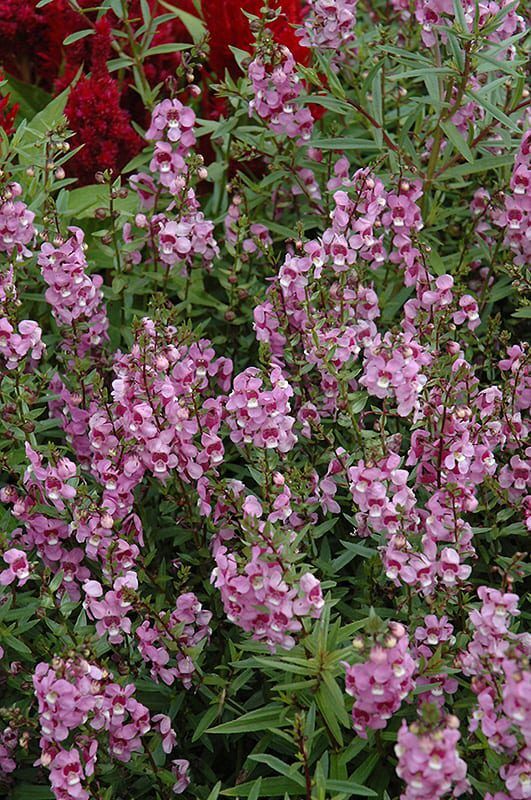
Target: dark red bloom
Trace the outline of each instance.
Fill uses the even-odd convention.
[[[202,7],[203,13],[210,35],[210,47],[209,66],[215,74],[222,78],[226,68],[233,74],[239,73],[230,45],[250,52],[254,40],[245,11],[256,16],[260,16],[260,11],[264,4],[262,0],[203,0]],[[302,22],[301,0],[277,0],[270,6],[282,9],[282,17],[270,26],[277,41],[289,47],[297,61],[306,62],[309,50],[301,47],[293,26]]]
[[[53,90],[58,77],[62,74],[64,66],[71,49],[63,47],[63,40],[70,34],[87,26],[83,16],[72,9],[67,0],[56,0],[40,8],[36,7],[36,0],[0,0],[0,60],[8,71],[28,83],[35,83],[48,90]],[[86,40],[82,40],[71,47],[80,51],[79,64],[87,52]],[[80,5],[88,5],[93,0],[80,0]]]
[[[6,93],[3,97],[0,93],[0,128],[3,128],[5,132],[9,135],[14,131],[14,121],[19,108],[19,104],[13,104],[13,106],[9,107],[10,99],[10,94]],[[0,69],[0,83],[4,77],[2,72]]]
[[[109,74],[105,63],[110,51],[110,25],[105,17],[97,22],[97,32],[92,38],[92,72],[90,77],[83,77],[71,89],[65,111],[70,127],[75,133],[72,142],[73,146],[84,145],[82,149],[67,165],[68,172],[85,184],[94,182],[95,173],[100,170],[111,169],[118,171],[142,148],[142,141],[132,128],[129,113],[120,106],[121,95],[118,83]]]

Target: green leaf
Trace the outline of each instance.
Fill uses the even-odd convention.
[[[514,155],[499,155],[497,156],[486,156],[480,159],[476,159],[472,164],[468,163],[451,168],[445,171],[441,177],[445,177],[447,179],[457,177],[465,177],[471,174],[484,172],[490,170],[514,164]]]
[[[281,727],[283,723],[282,715],[284,710],[282,706],[278,705],[274,706],[269,706],[255,710],[241,716],[237,719],[229,722],[223,723],[208,730],[207,732],[213,734],[228,734],[245,733],[264,730]]]
[[[334,150],[338,149],[351,150],[379,150],[380,146],[373,141],[362,139],[358,139],[351,137],[339,137],[335,138],[331,138],[315,139],[307,144],[325,150]]]
[[[454,11],[456,18],[459,22],[459,26],[462,32],[468,32],[468,27],[464,12],[462,0],[453,0]]]
[[[53,800],[53,795],[49,787],[40,785],[33,785],[25,783],[17,783],[13,788],[11,796],[12,800]]]
[[[260,797],[260,793],[262,782],[262,777],[259,777],[256,781],[254,786],[252,790],[249,794],[249,800],[256,800]]]
[[[205,25],[201,19],[177,7],[166,0],[159,0],[160,5],[172,12],[181,20],[191,36],[194,42],[198,42],[205,38],[207,34],[207,30]]]
[[[27,656],[32,654],[30,648],[20,639],[15,636],[8,634],[3,637],[3,641],[5,645],[6,645],[19,654]]]
[[[315,699],[320,712],[330,732],[338,744],[343,745],[343,738],[341,729],[341,725],[348,726],[348,718],[344,706],[344,697],[333,677],[328,672],[324,672],[322,681],[315,695]]]
[[[511,315],[516,318],[527,319],[531,319],[531,306],[527,306],[522,308],[521,308],[516,311]]]
[[[275,756],[263,753],[249,754],[248,759],[265,764],[275,771],[289,778],[297,783],[302,787],[305,783],[304,778],[295,771],[297,769],[297,765],[288,765],[280,759]]]
[[[19,104],[19,114],[25,119],[30,120],[51,101],[51,95],[39,87],[25,83],[10,75],[5,75],[5,85],[10,94],[12,102]]]
[[[219,712],[218,705],[214,704],[206,711],[196,725],[192,739],[192,742],[194,742],[201,738],[201,737],[207,729],[209,725],[213,722]]]
[[[489,112],[492,116],[514,132],[521,133],[520,129],[517,124],[510,119],[505,113],[484,96],[484,94],[469,89],[465,93],[482,107]],[[485,87],[485,91],[489,87]]]
[[[247,782],[221,792],[222,796],[233,797],[243,797],[247,798],[252,797],[258,798],[259,797],[281,797],[287,792],[290,796],[304,796],[306,793],[305,788],[300,786],[296,783],[284,777],[275,777],[271,778],[263,778],[258,789],[259,794],[256,794],[256,781]],[[254,796],[252,793],[254,789]]]
[[[86,29],[79,31],[77,31],[67,36],[63,41],[63,45],[67,46],[73,43],[89,36],[94,35],[94,30],[89,28],[90,29]]]
[[[186,43],[179,44],[175,43],[166,43],[154,46],[145,51],[143,55],[145,59],[146,58],[157,55],[180,52],[191,48],[191,45]]]
[[[465,139],[453,123],[449,121],[439,123],[441,127],[446,134],[448,138],[458,152],[469,162],[473,162],[474,158],[469,146]]]
[[[340,793],[345,795],[348,797],[354,796],[373,797],[377,797],[377,792],[367,787],[354,783],[349,780],[327,780],[326,785],[327,791]]]
[[[217,797],[218,799],[222,784],[220,780],[214,787],[208,796],[206,800],[217,800]]]
[[[33,145],[47,133],[51,129],[57,126],[61,122],[70,89],[70,87],[68,87],[51,101],[39,112],[34,116],[26,127],[17,145],[20,163],[25,166],[34,164],[36,159],[37,153]]]
[[[381,760],[381,756],[377,753],[371,753],[359,768],[357,768],[351,777],[354,780],[364,783],[374,770],[377,765]]]

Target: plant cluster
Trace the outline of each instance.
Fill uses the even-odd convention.
[[[415,0],[214,3],[106,0],[96,7],[80,0],[0,1],[3,79],[0,106],[0,514],[0,791],[13,800],[166,800],[181,793],[202,800],[223,798],[434,800],[459,796],[492,800],[526,800],[531,797],[530,637],[525,631],[526,534],[531,530],[531,362],[525,322],[530,319],[531,107],[525,80],[526,21],[519,1]]]

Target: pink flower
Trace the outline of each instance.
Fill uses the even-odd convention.
[[[425,729],[422,722],[410,724],[409,728],[404,719],[398,734],[398,742],[394,749],[398,758],[397,774],[407,784],[400,800],[438,800],[452,791],[453,796],[457,796],[469,790],[469,784],[466,778],[467,768],[465,762],[458,756],[457,745],[460,738],[459,729],[459,722],[456,717],[448,716],[435,727]]]
[[[413,676],[416,670],[416,663],[410,654],[408,639],[404,627],[397,623],[390,623],[388,636],[380,643],[371,645],[367,661],[351,666],[346,663],[346,692],[356,699],[352,708],[353,726],[358,735],[366,738],[366,728],[377,729],[385,728],[389,719],[400,707],[403,701],[415,686]]]
[[[31,253],[27,246],[31,243],[36,233],[33,223],[35,216],[34,212],[30,211],[24,202],[14,199],[22,194],[22,187],[17,183],[13,182],[5,185],[0,194],[0,251],[20,257],[29,257]]]
[[[315,48],[319,50],[332,50],[332,63],[344,60],[345,49],[351,47],[355,41],[356,8],[358,0],[310,0],[308,13],[305,18],[304,27],[297,31],[302,46]]]
[[[193,109],[183,105],[178,99],[165,99],[154,108],[150,126],[146,134],[146,139],[155,141],[159,141],[165,137],[170,142],[177,145],[179,154],[185,156],[196,143],[196,139],[193,130],[196,118]]]
[[[164,752],[168,754],[171,753],[175,746],[177,741],[175,732],[171,726],[171,721],[169,717],[163,714],[153,716],[153,723],[157,726],[162,738],[162,745]]]
[[[176,779],[176,782],[173,786],[173,792],[176,794],[181,794],[186,790],[190,783],[190,778],[188,773],[189,767],[189,762],[185,759],[177,759],[172,762],[172,771]]]
[[[9,585],[17,580],[17,586],[23,586],[30,577],[31,569],[25,552],[15,548],[11,548],[3,554],[4,562],[9,565],[8,568],[0,573],[0,584],[4,585]]]
[[[79,753],[75,748],[71,750],[59,750],[52,762],[50,770],[50,781],[53,792],[64,792],[66,797],[73,798],[73,800],[88,800],[89,796],[88,792],[84,790],[81,782],[84,776]]]
[[[260,56],[256,56],[249,66],[248,74],[252,84],[254,96],[249,105],[249,115],[252,116],[253,112],[266,121],[273,132],[284,135],[291,139],[306,140],[310,138],[314,121],[310,110],[293,101],[299,97],[301,90],[300,80],[296,72],[296,65],[292,54],[286,46],[279,46],[277,58],[267,62]]]

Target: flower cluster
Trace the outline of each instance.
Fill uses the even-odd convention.
[[[251,366],[234,378],[232,390],[225,404],[227,415],[226,420],[229,427],[231,440],[239,444],[253,444],[258,448],[275,449],[282,453],[288,452],[296,443],[296,437],[293,431],[294,419],[290,414],[290,399],[293,395],[293,391],[279,368],[274,368],[269,376],[271,389],[264,388],[264,379],[257,368]]]
[[[165,799],[191,788],[193,796],[274,793],[268,781],[281,762],[264,753],[256,777],[247,767],[266,740],[286,761],[280,770],[310,795],[332,750],[340,768],[324,781],[332,792],[378,762],[384,774],[364,773],[366,786],[410,799],[457,797],[473,788],[492,800],[531,800],[530,645],[516,593],[527,574],[521,540],[531,525],[531,350],[519,335],[527,310],[531,170],[528,95],[523,79],[523,24],[516,3],[431,0],[375,4],[338,0],[203,1],[200,21],[193,0],[179,2],[178,17],[160,0],[133,0],[96,11],[89,0],[40,4],[0,0],[0,31],[9,92],[38,115],[9,136],[0,130],[4,164],[0,173],[0,455],[2,519],[0,538],[0,783],[15,796],[48,779],[55,800],[118,799],[124,786]],[[48,66],[34,93],[26,87],[44,57]],[[218,732],[240,737],[232,760]],[[66,91],[46,109],[44,91]],[[345,702],[352,710],[352,731],[345,733]]]
[[[386,632],[373,642],[366,642],[362,639],[358,642],[361,655],[368,649],[366,661],[352,665],[346,664],[345,684],[347,693],[355,698],[352,710],[353,726],[359,736],[366,737],[368,728],[376,730],[385,728],[388,721],[398,709],[414,687],[414,677],[417,667],[416,663],[409,651],[409,640],[404,626],[399,623],[390,623]]]
[[[19,258],[29,257],[31,253],[28,247],[32,242],[36,233],[34,225],[35,213],[31,211],[23,201],[18,199],[22,193],[22,188],[19,183],[13,182],[4,185],[0,191],[0,252],[4,252]]]
[[[354,28],[356,21],[356,12],[357,0],[311,0],[309,6],[310,10],[304,21],[304,25],[298,32],[302,46],[335,51],[335,58],[344,59],[345,55],[345,48],[350,47],[355,40]]]
[[[211,262],[218,253],[218,247],[213,234],[214,224],[205,218],[203,213],[192,207],[189,213],[185,214],[177,220],[169,218],[164,214],[157,215],[152,222],[152,229],[156,238],[160,260],[170,268],[179,263],[186,265],[190,263],[193,256],[199,256],[206,265]]]
[[[495,224],[505,229],[505,245],[513,250],[515,257],[515,265],[524,266],[531,260],[531,241],[529,235],[529,230],[531,226],[531,131],[527,131],[522,140],[516,158],[510,184],[510,192],[506,193],[504,207],[501,213],[491,215]]]
[[[232,245],[241,245],[242,253],[248,256],[254,254],[261,255],[271,247],[272,241],[270,233],[267,227],[260,223],[254,223],[250,224],[248,231],[244,231],[241,226],[241,206],[242,198],[236,194],[228,208],[225,220],[225,227],[226,241]],[[243,235],[248,232],[247,236]]]
[[[249,104],[249,116],[255,113],[266,122],[273,132],[302,141],[309,139],[311,135],[314,121],[311,111],[297,102],[301,92],[301,82],[296,70],[296,63],[288,47],[282,46],[273,55],[268,57],[257,54],[248,67],[248,73],[253,89],[253,98]]]
[[[180,332],[173,326],[159,327],[146,317],[142,322],[130,354],[117,354],[114,365],[115,378],[112,391],[112,403],[96,409],[87,422],[93,471],[103,486],[107,508],[119,510],[121,517],[130,512],[133,503],[132,492],[147,471],[164,482],[174,469],[185,483],[196,481],[223,461],[224,448],[219,432],[222,420],[221,398],[212,392],[216,383],[223,389],[228,388],[233,362],[223,357],[217,357],[209,341],[203,340],[189,344],[180,343]]]
[[[89,276],[86,271],[87,265],[85,254],[84,233],[80,228],[72,227],[70,238],[58,245],[47,242],[43,243],[39,254],[38,261],[44,279],[48,287],[45,295],[47,302],[51,305],[53,315],[59,325],[68,329],[69,333],[65,339],[65,345],[81,358],[92,348],[98,348],[107,336],[108,321],[101,288],[103,280],[100,274]]]
[[[460,738],[458,718],[449,714],[435,725],[426,726],[421,722],[415,722],[408,726],[404,719],[398,734],[398,740],[395,750],[398,759],[397,774],[407,784],[400,800],[420,800],[427,798],[439,800],[451,791],[453,796],[457,797],[469,790],[470,786],[466,778],[467,765],[459,755],[457,747]]]
[[[123,641],[124,635],[131,633],[131,620],[127,615],[132,606],[130,594],[138,588],[138,580],[135,572],[129,571],[123,577],[119,577],[114,581],[112,590],[107,591],[103,597],[103,588],[98,581],[91,580],[84,582],[83,589],[85,596],[84,606],[90,618],[96,622],[96,632],[101,638],[107,634],[110,644],[119,644]]]
[[[297,583],[288,575],[285,564],[270,547],[257,545],[251,548],[250,560],[245,561],[223,546],[216,547],[215,556],[216,567],[212,576],[215,585],[220,591],[227,619],[248,632],[252,632],[254,639],[265,642],[273,652],[277,646],[290,650],[295,644],[294,634],[302,630],[302,617],[318,618],[324,604],[319,581],[310,573],[302,574]],[[267,533],[263,536],[267,542]]]
[[[15,731],[8,726],[4,730],[0,732],[0,775],[6,776],[13,772],[16,768],[16,761],[14,757],[17,746],[17,736]],[[1,648],[0,650],[0,659],[2,655]]]
[[[518,595],[482,586],[477,591],[482,604],[480,608],[470,613],[470,622],[473,628],[473,637],[466,651],[461,655],[461,662],[464,673],[472,678],[472,688],[477,697],[477,706],[473,713],[470,727],[471,731],[480,730],[487,739],[491,748],[505,757],[505,762],[499,771],[511,797],[521,800],[529,796],[529,761],[525,753],[531,742],[529,691],[531,678],[528,668],[531,645],[528,634],[513,634],[510,630],[511,618],[519,616]]]
[[[3,560],[8,565],[6,569],[0,572],[0,584],[5,586],[17,581],[17,586],[22,587],[28,580],[31,573],[31,568],[28,562],[26,552],[15,548],[11,548],[3,554]]]
[[[517,4],[511,7],[504,13],[505,9],[512,4],[505,0],[498,2],[483,3],[477,6],[470,0],[462,0],[462,15],[469,31],[473,30],[475,25],[481,27],[496,15],[500,13],[502,22],[490,34],[489,39],[493,42],[503,42],[511,37],[522,27],[523,21],[521,16],[517,12]],[[455,5],[449,0],[418,0],[415,4],[415,16],[421,27],[422,40],[427,47],[431,47],[435,44],[438,30],[437,26],[442,29],[442,37],[446,37],[445,27],[449,27],[456,19]]]
[[[180,263],[184,274],[191,268],[194,258],[198,257],[207,269],[220,251],[213,233],[215,225],[203,215],[191,181],[195,177],[204,180],[208,175],[201,156],[193,156],[199,166],[193,167],[189,164],[192,149],[196,143],[194,128],[196,118],[193,110],[176,99],[166,99],[154,108],[146,138],[155,142],[150,167],[152,175],[142,172],[131,176],[130,183],[139,196],[143,209],[151,214],[140,213],[135,216],[136,227],[145,233],[141,242],[137,242],[137,246],[157,244],[157,255],[153,254],[156,269],[158,258],[167,270]],[[134,241],[133,229],[129,222],[124,225],[124,238],[126,242]],[[161,196],[164,200],[169,193],[172,199],[162,212],[157,212],[157,202]],[[131,256],[133,261],[140,262],[142,256],[139,248]]]
[[[0,354],[5,360],[5,365],[8,370],[16,369],[20,362],[28,356],[31,362],[38,362],[42,357],[45,347],[41,338],[42,332],[38,324],[32,320],[23,320],[18,323],[18,330],[16,330],[7,317],[0,317]]]
[[[380,398],[393,397],[396,402],[397,413],[404,417],[408,416],[418,404],[418,397],[427,380],[426,376],[422,373],[422,368],[431,364],[432,356],[409,334],[402,334],[394,339],[390,333],[386,333],[382,339],[379,333],[365,350],[364,373],[360,381],[367,389],[370,394]]]
[[[159,618],[152,621],[146,620],[136,628],[136,636],[138,640],[138,648],[144,661],[150,665],[150,674],[154,680],[161,679],[166,685],[171,685],[178,679],[185,688],[190,688],[196,668],[193,658],[194,650],[208,641],[211,631],[209,624],[213,614],[202,607],[195,594],[190,592],[178,596],[174,609],[166,620],[165,615],[161,613]]]
[[[146,139],[158,142],[164,140],[176,146],[176,153],[182,157],[188,155],[196,142],[194,127],[196,119],[194,111],[181,103],[178,99],[165,99],[155,107],[152,114],[150,126],[146,134]]]
[[[108,672],[97,665],[80,658],[60,659],[56,658],[51,665],[43,662],[37,665],[33,678],[33,683],[40,718],[41,738],[41,750],[40,763],[50,769],[50,783],[56,797],[88,800],[89,794],[82,783],[92,776],[100,745],[103,739],[112,757],[122,762],[128,762],[134,753],[142,750],[142,737],[151,730],[152,725],[148,709],[134,698],[135,684],[120,685],[114,682]]]

